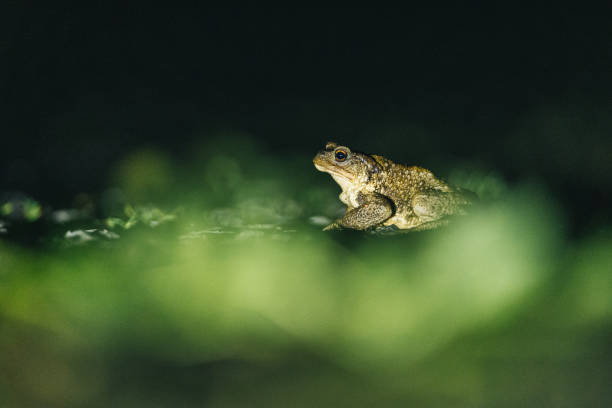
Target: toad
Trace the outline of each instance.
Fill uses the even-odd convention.
[[[314,156],[313,162],[317,170],[329,173],[342,189],[339,199],[348,206],[344,215],[323,229],[328,230],[348,228],[357,230],[395,228],[410,230],[425,230],[435,228],[448,223],[448,216],[464,214],[467,207],[473,203],[476,198],[475,194],[466,190],[450,186],[428,170],[417,166],[408,166],[396,163],[379,155],[371,155],[354,151],[346,146],[340,146],[332,141]]]

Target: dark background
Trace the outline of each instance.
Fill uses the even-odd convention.
[[[612,10],[564,7],[559,1],[547,7],[448,6],[389,9],[190,9],[80,4],[0,1],[0,351],[0,401],[13,406],[369,406],[609,407],[612,358],[612,249],[610,207],[612,203]],[[342,210],[333,181],[313,168],[311,158],[329,139],[406,164],[420,164],[443,177],[474,172],[502,192],[452,228],[414,234],[324,233],[310,220]]]
[[[586,10],[557,5],[550,7],[464,6],[391,9],[206,9],[92,6],[84,4],[36,6],[30,2],[14,2],[0,14],[0,74],[2,159],[0,163],[0,191],[22,191],[55,206],[68,205],[77,192],[98,192],[108,181],[109,167],[127,153],[143,146],[156,146],[179,160],[197,143],[224,128],[251,135],[267,154],[311,156],[326,140],[335,140],[364,151],[386,155],[400,162],[443,167],[468,162],[501,173],[507,181],[536,180],[564,205],[574,224],[605,222],[612,195],[612,118],[612,28],[609,8]],[[305,160],[304,172],[314,171]]]

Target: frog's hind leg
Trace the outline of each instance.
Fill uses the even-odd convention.
[[[461,212],[460,207],[465,203],[457,194],[445,192],[431,191],[430,192],[419,194],[412,199],[412,205],[414,213],[422,222],[429,222],[437,220],[445,216]]]
[[[415,231],[421,231],[428,230],[448,225],[452,216],[465,214],[465,206],[471,203],[462,194],[451,192],[445,192],[431,191],[415,196],[412,200],[413,210],[415,214],[421,222],[412,229]]]

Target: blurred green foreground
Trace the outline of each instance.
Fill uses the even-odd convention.
[[[314,173],[306,156],[280,164],[271,160],[247,173],[239,157],[211,154],[181,173],[159,153],[143,151],[119,164],[110,181],[132,205],[151,202],[173,213],[162,225],[136,218],[134,210],[93,226],[114,231],[114,239],[89,241],[81,245],[64,245],[63,230],[41,248],[22,247],[9,240],[0,241],[0,407],[56,406],[119,407],[153,406],[284,407],[342,406],[601,407],[612,405],[612,236],[604,231],[568,241],[564,234],[565,217],[540,188],[521,186],[503,189],[486,177],[457,180],[485,196],[494,191],[473,214],[440,231],[391,235],[352,232],[322,233],[315,217],[333,217],[338,209],[337,188],[327,176]]]

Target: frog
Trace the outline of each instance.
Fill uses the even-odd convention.
[[[348,229],[361,230],[402,230],[417,231],[428,230],[447,225],[452,216],[465,215],[478,198],[473,192],[450,185],[423,167],[399,164],[379,155],[359,152],[333,142],[329,142],[313,158],[315,169],[329,174],[342,190],[338,199],[347,206],[343,216],[325,227],[323,231]]]

